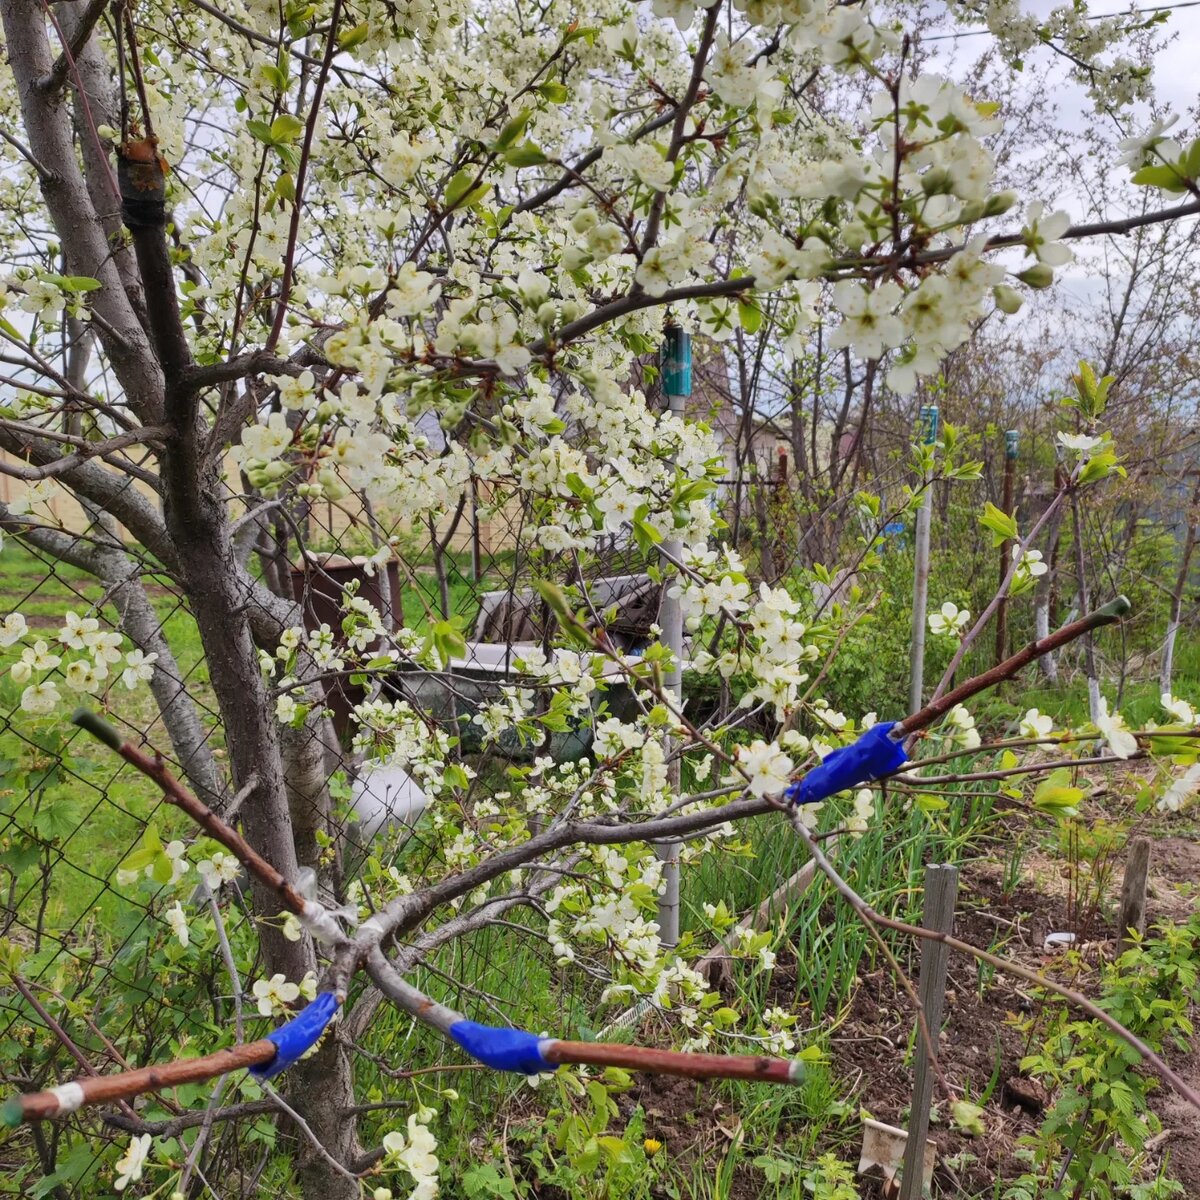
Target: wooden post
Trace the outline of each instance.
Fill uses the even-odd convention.
[[[1132,928],[1139,935],[1145,931],[1147,881],[1150,853],[1150,840],[1143,837],[1133,838],[1129,843],[1122,889],[1117,934],[1117,955],[1123,953],[1130,945],[1129,932]]]
[[[1019,432],[1015,430],[1007,430],[1004,435],[1005,447],[1002,508],[1006,514],[1012,515],[1014,510],[1015,475],[1018,452]],[[1000,598],[996,614],[995,663],[1001,662],[1005,658],[1007,639],[1007,614],[1008,600],[1006,594]],[[1007,574],[1014,542],[1006,538],[1000,549],[998,586],[1002,587]]]
[[[667,323],[661,355],[662,380],[670,414],[682,417],[686,401],[692,390],[691,349],[690,335],[678,326]],[[658,904],[659,937],[662,944],[669,947],[676,945],[679,939],[680,875],[680,841],[661,844],[656,850],[663,861],[664,892]],[[672,698],[677,709],[682,707],[683,618],[679,600],[670,595],[672,588],[668,586],[663,589],[660,616],[663,643],[674,655],[674,668],[664,678],[664,689]],[[664,740],[669,786],[673,794],[678,795],[680,788],[680,763],[674,752],[673,740],[669,737]],[[664,571],[673,570],[670,564],[682,556],[682,543],[677,539],[665,539],[663,545],[664,555],[662,561]]]
[[[899,1200],[920,1200],[924,1191],[924,1153],[928,1132],[934,1077],[924,1041],[918,1031],[914,1060],[914,1084]],[[942,1018],[949,947],[935,940],[922,940],[919,995],[928,1029],[936,1047]],[[958,882],[958,868],[950,865],[930,865],[926,868],[923,919],[923,928],[943,933],[952,933]]]
[[[932,486],[927,475],[921,480],[926,489],[916,519],[914,537],[915,554],[911,638],[909,709],[910,715],[922,707],[923,691],[926,610],[928,593],[930,532],[932,509]],[[920,408],[923,444],[931,446],[937,442],[939,410],[935,404]]]

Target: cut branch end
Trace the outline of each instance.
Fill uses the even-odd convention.
[[[94,712],[84,707],[78,707],[71,716],[71,722],[114,750],[119,750],[124,741],[115,729]]]

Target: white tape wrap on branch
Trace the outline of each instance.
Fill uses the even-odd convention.
[[[54,1096],[58,1103],[58,1113],[63,1114],[73,1112],[79,1109],[84,1101],[84,1093],[82,1087],[77,1082],[71,1082],[49,1089],[50,1094]]]
[[[372,916],[359,926],[359,934],[369,934],[372,939],[376,941],[382,937],[384,933],[384,929],[382,924],[376,916]]]
[[[316,901],[308,900],[300,917],[301,922],[309,931],[316,940],[325,943],[334,943],[344,940],[345,934],[335,914]]]

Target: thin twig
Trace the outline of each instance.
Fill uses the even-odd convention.
[[[277,1106],[291,1118],[317,1152],[336,1173],[357,1184],[359,1178],[331,1155],[302,1116],[285,1101],[275,1088],[265,1081],[262,1085],[264,1091],[273,1099]]]
[[[191,793],[169,772],[160,756],[151,757],[130,743],[122,741],[117,731],[88,709],[80,708],[71,716],[73,722],[107,745],[161,788],[165,798],[185,812],[208,834],[228,849],[249,872],[278,895],[285,908],[298,916],[304,916],[307,902],[274,866],[266,861],[238,832]]]
[[[206,887],[208,894],[208,903],[212,914],[222,956],[228,973],[230,977],[235,1014],[235,1031],[236,1041],[241,1044],[244,1040],[243,994],[240,976],[232,952],[222,914],[216,899],[211,890]]]

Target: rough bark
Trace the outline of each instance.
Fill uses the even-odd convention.
[[[132,309],[143,328],[148,328],[144,295],[130,243],[122,224],[120,206],[111,186],[110,165],[100,153],[101,143],[92,135],[87,113],[95,123],[120,128],[119,101],[111,71],[94,33],[76,55],[69,90],[72,100],[73,120],[83,165],[88,194],[112,251],[113,260]],[[73,40],[86,15],[82,4],[60,3],[55,6],[56,15],[65,35]],[[86,96],[86,107],[80,96],[80,84]]]
[[[1193,514],[1200,503],[1200,476],[1192,495],[1186,533],[1181,553],[1179,567],[1171,594],[1170,614],[1163,646],[1160,673],[1160,688],[1163,694],[1169,694],[1172,690],[1174,649],[1182,617],[1183,599],[1190,573],[1192,560],[1197,540],[1198,527]]]
[[[303,813],[321,813],[328,800],[320,774],[321,740],[309,739],[285,771],[278,725],[259,669],[250,611],[265,589],[249,580],[235,556],[218,464],[204,461],[205,426],[187,378],[191,360],[164,229],[154,225],[133,230],[130,255],[112,170],[93,134],[93,123],[112,116],[113,70],[92,38],[77,51],[78,69],[63,88],[42,86],[55,61],[41,0],[3,0],[4,33],[26,133],[45,169],[39,179],[45,205],[61,242],[66,272],[95,277],[101,284],[88,298],[98,318],[94,326],[121,389],[124,405],[142,424],[166,425],[171,429],[159,453],[162,511],[132,487],[130,475],[90,460],[68,468],[59,477],[76,495],[119,520],[181,582],[196,621],[223,723],[234,786],[258,780],[239,813],[248,840],[285,875],[295,879],[298,867],[289,790]],[[334,1039],[288,1076],[297,1109],[334,1158],[351,1162],[357,1151],[352,1105],[352,1077],[343,1048]],[[132,637],[166,664],[170,656],[132,561],[117,547],[87,548],[114,579],[113,598]],[[156,694],[191,781],[211,795],[217,783],[198,722],[180,708],[180,690],[164,664]],[[310,941],[289,942],[271,923],[259,926],[267,971],[298,979],[317,964]],[[360,1190],[316,1154],[304,1150],[298,1169],[306,1195],[327,1200],[351,1200]],[[60,444],[6,431],[0,444],[35,462],[50,463],[61,456]],[[278,631],[290,605],[264,602],[263,632]],[[275,899],[254,889],[255,908],[263,918],[275,916]],[[69,39],[78,17],[60,7]],[[316,839],[308,838],[305,855],[311,858]],[[85,94],[92,120],[82,112]]]
[[[130,304],[103,225],[96,213],[77,156],[68,98],[61,92],[46,92],[38,84],[50,72],[55,56],[50,46],[44,14],[39,0],[5,0],[2,11],[9,63],[15,80],[25,132],[48,173],[40,178],[40,188],[71,274],[88,275],[100,281],[101,287],[92,294],[91,303],[103,322],[97,329],[130,408],[143,422],[156,422],[161,414],[163,376],[144,330]]]

